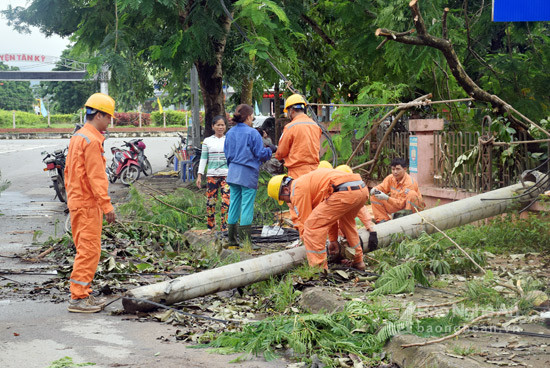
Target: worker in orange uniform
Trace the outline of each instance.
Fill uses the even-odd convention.
[[[362,222],[366,229],[369,233],[369,237],[367,251],[370,252],[376,250],[378,247],[378,242],[377,233],[374,228],[374,224],[370,215],[365,206],[362,206],[358,213],[357,218]],[[331,241],[329,245],[329,254],[334,255],[339,251],[339,245],[337,241]],[[334,169],[348,173],[353,173],[351,167],[347,165],[339,165]]]
[[[351,266],[361,270],[365,268],[362,249],[355,222],[355,217],[368,198],[368,189],[358,174],[352,174],[327,168],[319,168],[297,179],[284,175],[274,176],[268,184],[268,195],[282,204],[283,201],[293,207],[298,216],[296,226],[305,245],[308,262],[310,266],[317,266],[324,269],[328,268],[327,261],[326,240],[328,234],[329,240],[337,240],[339,228],[343,232],[351,247],[355,249],[355,256]]]
[[[70,280],[71,299],[68,306],[69,312],[92,313],[101,311],[105,305],[104,301],[95,299],[91,294],[91,283],[94,277],[100,257],[101,249],[101,238],[103,215],[109,223],[115,222],[115,213],[108,192],[108,180],[106,174],[106,160],[104,156],[103,143],[105,139],[102,133],[107,129],[115,110],[115,101],[107,95],[100,93],[95,93],[86,101],[86,124],[73,135],[70,141],[65,170],[65,181],[73,238],[76,248],[76,254]]]
[[[284,128],[274,157],[280,161],[284,160],[284,166],[287,168],[289,176],[296,179],[316,169],[319,163],[320,145],[320,140],[322,131],[318,124],[305,114],[305,109],[307,104],[304,98],[298,94],[294,94],[286,99],[285,104],[284,111],[291,120]]]
[[[385,178],[382,183],[372,188],[371,193],[371,201],[375,222],[378,223],[387,221],[391,219],[390,215],[398,211],[405,210],[408,214],[423,210],[425,206],[417,183],[406,171],[408,164],[406,160],[402,158],[392,159],[391,166],[392,173]]]

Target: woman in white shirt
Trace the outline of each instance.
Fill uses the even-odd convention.
[[[216,226],[215,220],[216,204],[219,191],[221,196],[221,206],[220,213],[221,231],[227,231],[227,216],[230,200],[230,195],[229,186],[226,182],[228,167],[224,152],[224,148],[226,125],[226,119],[222,116],[214,116],[212,123],[212,127],[214,131],[214,135],[205,138],[202,145],[202,149],[197,178],[196,183],[197,187],[201,189],[202,178],[204,174],[205,167],[208,165],[206,176],[207,182],[207,225],[209,230],[213,231]]]

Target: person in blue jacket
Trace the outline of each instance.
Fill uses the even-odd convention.
[[[230,187],[230,203],[227,222],[228,226],[228,246],[239,246],[237,239],[237,231],[241,242],[250,242],[251,227],[253,216],[254,202],[258,186],[259,170],[260,165],[271,158],[272,154],[277,148],[272,145],[265,148],[261,136],[257,130],[251,127],[254,119],[253,108],[246,104],[240,104],[236,109],[232,119],[237,124],[227,132],[224,147],[224,151],[228,166],[228,172],[226,181]]]

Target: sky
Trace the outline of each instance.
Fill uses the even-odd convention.
[[[47,38],[34,27],[31,28],[31,34],[20,34],[7,25],[7,19],[0,14],[0,61],[2,59],[1,55],[10,54],[16,54],[15,58],[17,59],[19,54],[52,57],[59,57],[63,51],[70,43],[68,39],[64,39],[58,36],[53,36]],[[52,69],[56,65],[37,62],[21,61],[7,61],[5,64],[12,66],[16,66],[25,71],[47,71]],[[0,10],[5,10],[9,5],[26,7],[30,2],[30,0],[0,0]],[[51,58],[44,58],[45,61],[51,60]]]

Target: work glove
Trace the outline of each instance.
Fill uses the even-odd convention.
[[[374,187],[373,187],[370,192],[370,195],[373,196],[374,196],[377,191],[378,190]]]
[[[380,191],[376,190],[374,194],[375,197],[380,200],[388,200],[389,198],[390,197],[386,194]]]
[[[278,147],[276,145],[270,144],[267,146],[271,149],[272,153],[275,153],[276,152]]]
[[[369,233],[369,237],[368,244],[367,252],[371,252],[377,249],[378,247],[378,243],[377,232],[373,231]]]

